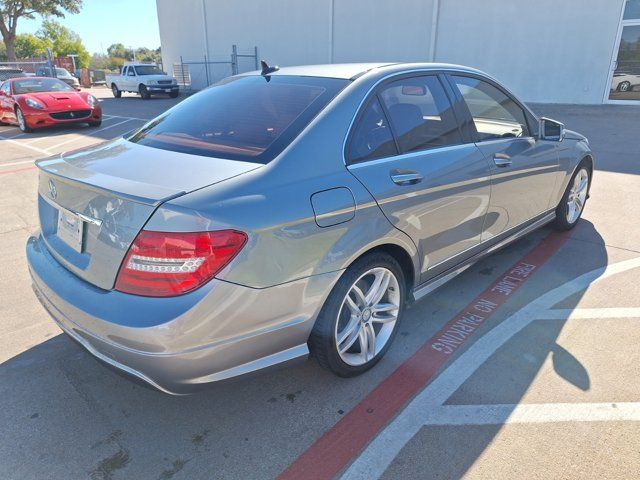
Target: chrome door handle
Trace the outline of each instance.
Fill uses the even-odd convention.
[[[416,184],[422,181],[423,178],[421,174],[417,172],[404,172],[392,171],[390,175],[391,178],[394,183],[401,186],[410,185]]]
[[[511,158],[505,155],[497,154],[495,155],[494,156],[494,162],[497,167],[506,167],[511,166],[512,162]]]

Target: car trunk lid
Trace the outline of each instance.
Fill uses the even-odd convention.
[[[113,288],[120,265],[133,240],[160,204],[189,192],[211,185],[260,167],[260,164],[197,156],[167,151],[135,144],[119,139],[99,146],[39,161],[36,165],[40,168],[38,206],[42,234],[51,253],[61,264],[83,279],[102,289]]]

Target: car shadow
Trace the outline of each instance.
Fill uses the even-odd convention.
[[[34,346],[0,365],[0,422],[5,440],[0,448],[0,478],[119,478],[170,478],[178,471],[188,466],[191,478],[274,478],[426,340],[430,334],[450,318],[433,307],[439,303],[430,295],[407,311],[402,331],[384,362],[362,376],[351,379],[338,378],[319,368],[314,361],[217,385],[194,396],[170,396],[136,384],[106,368],[63,334]],[[495,368],[482,368],[449,399],[448,404],[490,403],[519,404],[549,355],[557,375],[583,391],[589,390],[591,381],[579,358],[556,343],[565,321],[534,322],[493,354],[508,374],[497,377]],[[477,427],[426,427],[406,448],[418,448],[430,478],[460,478],[500,432],[502,425]],[[608,256],[602,239],[593,225],[583,220],[579,226],[582,252],[565,248],[539,275],[547,275],[540,290],[522,288],[525,304],[553,288],[587,271],[607,265]],[[516,257],[533,246],[535,240],[525,238],[468,270],[434,294],[441,298],[456,298],[463,285],[472,285],[490,268],[498,275]],[[454,311],[462,306],[450,300],[445,307]],[[575,294],[570,300],[575,307],[581,296]],[[399,468],[394,474],[416,474]],[[466,448],[451,448],[462,440]]]
[[[505,427],[505,423],[515,407],[524,403],[553,401],[554,395],[563,396],[572,389],[564,388],[560,391],[549,391],[549,372],[545,372],[544,380],[539,380],[544,364],[550,360],[557,379],[550,384],[557,385],[565,382],[584,394],[590,390],[593,380],[580,358],[557,342],[567,320],[544,320],[532,322],[495,350],[491,355],[445,402],[445,406],[500,405],[502,418],[494,424],[480,419],[477,424],[471,418],[460,424],[439,424],[425,425],[405,446],[386,472],[385,478],[416,478],[416,466],[405,460],[419,458],[429,473],[419,478],[461,479],[496,440]],[[569,240],[537,276],[545,275],[544,281],[535,278],[519,292],[518,307],[506,305],[508,312],[486,326],[490,330],[520,308],[550,291],[583,274],[608,265],[609,259],[604,241],[593,224],[583,219],[574,232],[580,235],[580,240]],[[574,310],[582,298],[586,289],[561,301],[555,308]],[[514,435],[529,435],[526,430],[520,429]],[[486,332],[482,332],[470,343],[470,347]],[[544,393],[539,392],[544,381]],[[542,399],[534,395],[543,395]]]

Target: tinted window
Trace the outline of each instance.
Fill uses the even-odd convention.
[[[137,66],[133,67],[138,75],[160,75],[165,73],[156,66],[152,65],[145,65],[143,66]]]
[[[253,76],[235,77],[224,80],[182,102],[148,124],[128,139],[133,142],[161,149],[206,156],[265,163],[273,159],[312,119],[350,81],[341,79],[295,76],[276,75],[271,77]]]
[[[373,97],[358,118],[357,123],[352,136],[349,142],[348,157],[350,163],[355,163],[378,158],[396,155],[398,153],[396,147],[393,137],[383,110],[379,102],[377,97]]]
[[[41,92],[72,91],[75,91],[71,86],[57,79],[46,77],[35,77],[33,78],[13,81],[13,88],[14,94],[23,94]]]
[[[394,82],[385,87],[380,93],[380,97],[388,112],[390,121],[396,135],[401,152],[409,152],[462,143],[461,137],[451,105],[442,85],[436,76],[423,76],[402,79]]]
[[[469,77],[452,76],[465,101],[473,118],[480,141],[514,137],[530,136],[524,111],[513,99],[491,84],[478,79]]]

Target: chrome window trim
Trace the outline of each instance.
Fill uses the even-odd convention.
[[[425,153],[430,153],[435,152],[435,153],[451,151],[471,146],[475,146],[475,143],[465,143],[463,144],[449,145],[441,147],[437,147],[411,152],[364,161],[346,165],[347,170],[360,168],[366,166],[370,166],[397,160],[402,160],[425,155]]]

